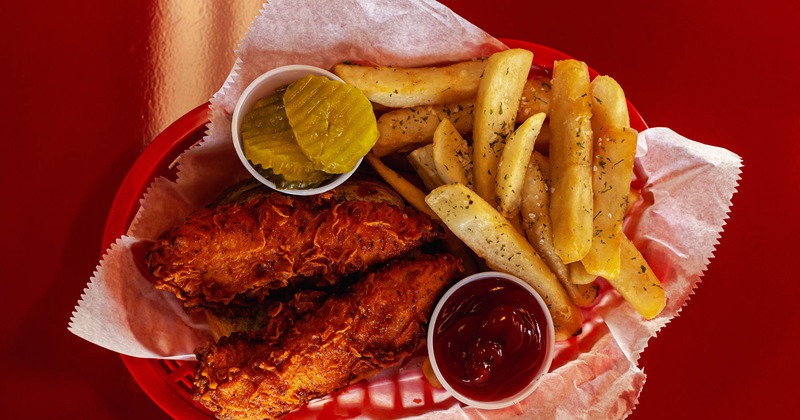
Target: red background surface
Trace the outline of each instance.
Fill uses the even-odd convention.
[[[219,88],[232,64],[235,44],[259,9],[256,0],[223,7],[222,2],[16,2],[7,8],[0,30],[4,146],[0,158],[2,194],[0,225],[3,296],[0,336],[0,418],[163,418],[167,416],[140,390],[116,354],[74,337],[66,328],[71,313],[101,255],[103,225],[121,180],[148,142],[171,121],[204,102]],[[747,418],[788,415],[797,390],[800,316],[800,284],[794,269],[800,234],[797,166],[800,162],[799,103],[800,6],[782,2],[732,0],[724,3],[688,1],[544,2],[475,0],[442,2],[494,36],[537,42],[570,54],[618,80],[650,126],[667,126],[692,139],[727,148],[744,157],[743,176],[729,220],[702,284],[680,315],[650,343],[641,360],[648,379],[632,418]]]

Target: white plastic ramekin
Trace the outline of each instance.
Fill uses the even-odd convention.
[[[516,404],[529,396],[539,384],[542,377],[549,371],[554,355],[554,348],[555,342],[553,321],[546,304],[540,296],[529,284],[514,276],[500,272],[489,271],[475,274],[465,278],[451,287],[439,301],[433,312],[429,325],[427,339],[427,348],[432,369],[439,381],[448,392],[461,402],[473,407],[485,409],[500,409]],[[500,400],[484,401],[471,399],[455,390],[448,382],[442,373],[436,361],[434,340],[435,330],[441,310],[450,297],[457,291],[466,285],[487,278],[500,278],[516,284],[528,291],[531,297],[542,310],[545,317],[543,321],[546,332],[545,353],[543,362],[531,381],[522,389],[516,393]]]
[[[235,106],[232,118],[232,135],[234,148],[242,163],[251,175],[262,183],[277,191],[294,195],[313,195],[328,191],[340,185],[352,176],[358,168],[363,159],[358,161],[354,169],[347,173],[335,175],[330,179],[318,187],[303,189],[291,189],[279,188],[271,181],[259,173],[247,159],[244,153],[240,128],[244,117],[253,105],[260,99],[266,97],[275,92],[277,88],[291,83],[308,75],[324,76],[332,80],[343,81],[338,76],[326,70],[317,67],[306,65],[287,65],[270,70],[257,78],[247,86],[239,98]]]

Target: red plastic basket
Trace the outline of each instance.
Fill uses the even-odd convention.
[[[139,207],[139,200],[154,179],[159,176],[172,177],[172,164],[181,153],[203,138],[208,120],[208,104],[203,104],[181,117],[154,139],[132,166],[116,194],[106,222],[103,239],[103,244],[110,244],[126,232]],[[123,362],[142,389],[167,413],[176,418],[188,419],[197,418],[209,418],[212,414],[192,400],[191,393],[195,362],[153,359],[142,359],[121,355]],[[543,71],[552,68],[553,61],[572,57],[555,50],[529,42],[507,39],[502,39],[509,47],[527,49],[534,52],[534,65]],[[361,410],[336,409],[336,396],[314,411],[304,410],[296,415],[301,416],[329,417],[345,415],[352,416],[359,414]],[[441,399],[441,392],[426,385],[427,389],[412,412],[417,414],[445,405]],[[629,111],[632,128],[642,131],[648,127],[629,101]],[[387,417],[397,413],[413,414],[406,408],[396,406],[378,410]],[[366,387],[357,383],[351,388],[366,392]],[[590,68],[592,78],[598,73]]]

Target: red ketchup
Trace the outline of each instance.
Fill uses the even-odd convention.
[[[476,280],[466,284],[450,296],[443,305],[434,326],[433,339],[435,360],[443,377],[455,391],[475,401],[495,401],[516,395],[534,379],[544,362],[547,349],[547,322],[543,310],[528,290],[512,281],[496,277],[489,277]]]

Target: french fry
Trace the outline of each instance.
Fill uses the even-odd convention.
[[[438,215],[429,208],[425,201],[425,193],[392,169],[387,166],[377,157],[373,153],[368,153],[365,157],[367,161],[379,175],[382,179],[394,189],[407,201],[416,209],[431,216],[436,220],[439,220]]]
[[[588,272],[581,261],[576,261],[568,264],[568,269],[570,282],[577,285],[583,285],[593,283],[597,278],[597,276]]]
[[[597,76],[591,83],[592,109],[592,127],[593,131],[598,132],[606,128],[613,127],[630,127],[630,120],[627,106],[627,102],[623,91],[619,84],[609,76]]]
[[[473,121],[474,101],[437,105],[432,105],[398,109],[386,113],[380,116],[377,121],[379,137],[372,150],[377,157],[383,157],[391,153],[411,150],[417,147],[431,142],[434,133],[440,122],[444,119],[449,119],[462,135],[472,131]]]
[[[498,163],[497,174],[495,184],[498,207],[502,215],[507,218],[511,217],[519,212],[522,199],[522,188],[525,178],[526,171],[533,149],[546,115],[541,112],[530,117],[509,136],[503,149]]]
[[[566,291],[571,300],[577,305],[583,307],[589,306],[594,303],[598,295],[599,289],[596,284],[577,285],[570,281],[568,270],[556,253],[552,241],[552,234],[549,210],[549,194],[548,190],[549,166],[547,158],[535,151],[531,157],[530,162],[525,173],[525,179],[522,190],[521,214],[523,219],[524,230],[529,241],[537,252],[553,272]]]
[[[621,257],[622,263],[619,276],[615,279],[608,279],[608,281],[632,307],[646,319],[652,319],[662,311],[666,303],[664,291],[660,281],[640,252],[626,236],[622,234],[621,249]]]
[[[433,388],[440,389],[445,389],[441,383],[433,370],[432,365],[430,359],[431,356],[427,356],[423,362],[422,369],[423,374],[426,379]]]
[[[549,165],[547,158],[535,151],[531,156],[529,164],[526,169],[525,178],[522,191],[521,211],[525,231],[529,241],[559,279],[568,279],[567,267],[558,256],[552,242],[552,233],[549,209],[549,193],[548,189]]]
[[[506,219],[512,227],[513,227],[519,232],[524,235],[525,233],[523,222],[521,215],[519,212],[516,213],[510,216],[506,217]]]
[[[632,175],[638,133],[630,128],[609,127],[595,134],[593,176],[593,226],[594,230],[590,250],[581,261],[587,272],[608,279],[618,277],[620,268],[620,246],[623,217],[626,213]]]
[[[457,182],[472,188],[472,150],[470,146],[459,133],[457,129],[450,120],[445,118],[439,124],[433,136],[432,153],[432,157],[436,171],[443,183],[452,183]]]
[[[518,231],[491,205],[471,190],[460,184],[447,184],[435,189],[425,199],[432,210],[436,212],[449,229],[479,256],[484,259],[490,268],[517,276],[530,284],[542,297],[548,306],[555,325],[556,339],[562,340],[580,332],[582,321],[580,312],[546,264],[539,256],[523,234]]]
[[[552,87],[550,77],[535,77],[528,79],[524,86],[516,119],[516,123],[522,123],[531,116],[538,113],[543,113],[548,114]]]
[[[445,183],[438,174],[433,158],[433,144],[429,144],[414,150],[408,154],[407,159],[428,190],[431,190]]]
[[[573,302],[580,307],[590,307],[596,302],[599,295],[599,285],[595,282],[584,284],[575,284],[568,281],[564,285],[565,289]]]
[[[497,166],[506,138],[512,132],[522,93],[532,62],[533,54],[529,51],[521,49],[512,49],[492,54],[489,58],[477,91],[473,129],[473,158],[475,191],[487,202],[495,204],[495,179],[497,172]]]
[[[550,106],[550,126],[552,134],[549,153],[551,169],[551,206],[550,210],[553,227],[553,239],[556,250],[563,262],[568,263],[581,260],[590,249],[592,238],[592,137],[591,120],[592,116],[588,67],[585,63],[574,60],[563,60],[554,62],[552,85],[552,100]]]
[[[339,64],[333,67],[333,72],[347,83],[353,85],[365,94],[372,102],[394,108],[404,108],[422,105],[452,103],[475,97],[481,76],[487,64],[485,60],[473,60],[440,67],[401,68],[397,67],[376,67],[347,64]]]

